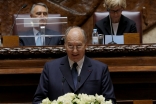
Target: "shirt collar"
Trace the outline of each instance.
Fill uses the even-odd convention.
[[[39,31],[37,29],[33,28],[34,36],[36,36],[36,35]]]
[[[82,67],[83,61],[84,63],[84,57],[79,61],[77,62],[78,66],[78,67]],[[70,67],[72,70],[72,66],[74,62],[75,61],[70,60],[68,56],[68,58]]]

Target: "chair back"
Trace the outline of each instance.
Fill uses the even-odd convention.
[[[137,11],[122,11],[122,14],[128,18],[132,20],[136,23],[136,27],[139,34],[140,34],[140,39],[142,43],[142,23],[141,12]],[[95,12],[93,18],[93,24],[94,24],[98,21],[108,16],[109,14],[109,12]]]

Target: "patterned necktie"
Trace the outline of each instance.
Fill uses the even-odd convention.
[[[36,45],[37,46],[42,46],[43,44],[42,45],[41,35],[39,31],[36,35],[37,36]]]
[[[78,73],[76,67],[78,66],[77,63],[74,63],[72,69],[72,73],[73,81],[76,89],[77,81]]]

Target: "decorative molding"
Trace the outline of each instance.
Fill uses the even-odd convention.
[[[143,44],[139,45],[89,45],[86,49],[86,55],[90,57],[111,57],[128,56],[149,56],[156,55],[156,44]],[[48,57],[53,58],[57,58],[66,55],[66,51],[64,47],[65,46],[52,46],[38,47],[34,46],[36,47],[0,47],[0,59],[10,59],[15,58],[13,59],[26,58],[46,58]]]

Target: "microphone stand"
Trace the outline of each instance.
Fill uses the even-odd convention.
[[[118,43],[114,42],[113,37],[112,35],[112,41],[107,44],[116,44]]]
[[[13,24],[10,31],[10,35],[12,35],[12,31],[15,24],[16,19],[18,16],[21,10],[27,6],[25,3],[19,10],[20,11],[18,11]]]
[[[62,79],[62,90],[63,96],[65,94],[64,90],[64,86],[65,78],[64,76]]]
[[[109,15],[110,25],[111,31],[112,41],[107,44],[116,44],[118,43],[114,42],[113,35],[114,31],[113,33],[112,21],[111,23],[110,13]]]
[[[80,85],[79,85],[81,80],[81,76],[79,75],[77,78],[77,82],[76,89],[78,89]]]
[[[46,43],[45,40],[45,26],[40,26],[40,30],[42,38],[41,38],[43,42],[43,46],[47,45],[44,43]]]

